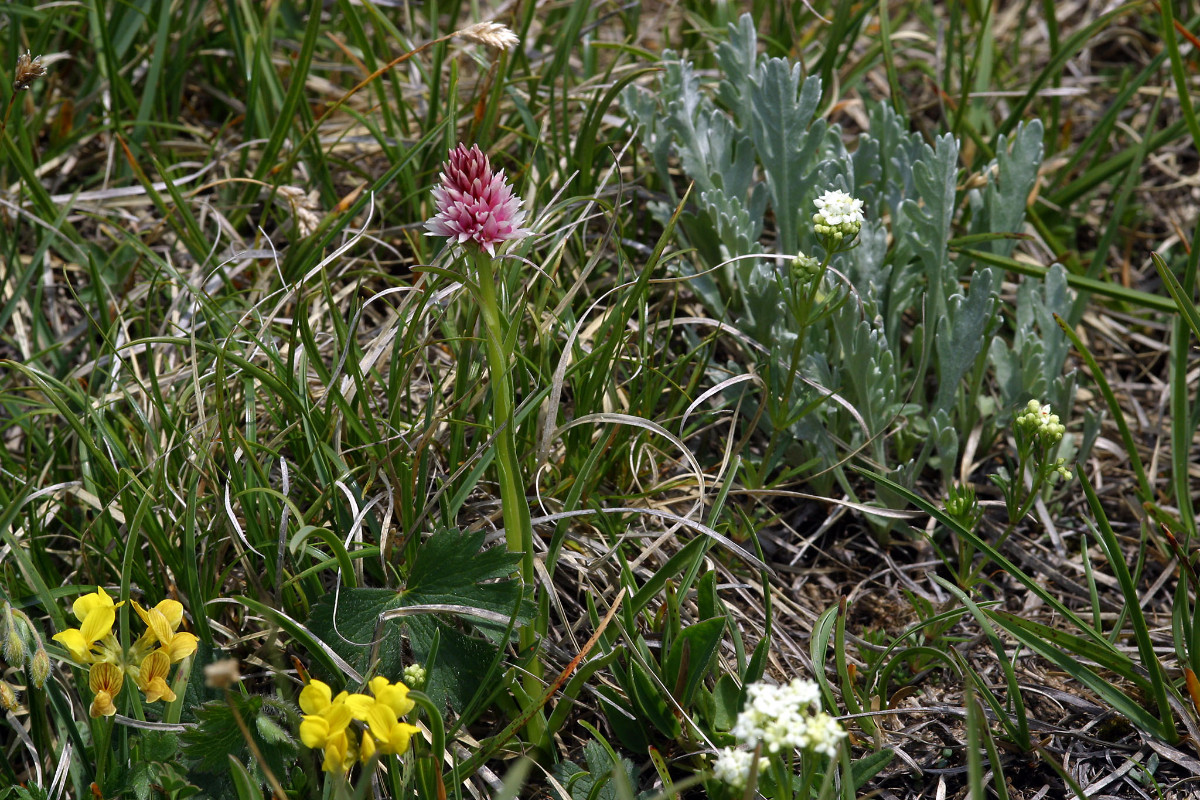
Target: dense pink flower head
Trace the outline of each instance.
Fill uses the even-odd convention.
[[[475,145],[468,149],[460,143],[448,156],[433,192],[437,213],[425,223],[427,235],[448,237],[460,243],[475,242],[491,256],[495,256],[495,247],[508,240],[524,238],[530,231],[521,227],[527,217],[520,200],[506,182],[503,170],[493,173],[488,157]]]

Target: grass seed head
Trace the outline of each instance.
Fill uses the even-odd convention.
[[[41,56],[31,57],[31,52],[27,51],[18,56],[14,72],[13,87],[15,91],[28,90],[34,80],[45,76],[47,72],[41,61]]]
[[[457,37],[466,41],[487,46],[503,51],[507,51],[516,47],[521,42],[514,32],[502,24],[489,21],[474,24],[457,32]]]

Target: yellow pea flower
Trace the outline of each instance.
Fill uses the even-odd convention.
[[[90,711],[93,716],[109,716],[117,712],[115,700],[121,690],[125,677],[131,678],[144,693],[148,702],[160,700],[173,701],[177,698],[167,682],[171,665],[195,653],[198,640],[193,634],[176,632],[183,620],[183,606],[175,600],[164,600],[148,610],[136,603],[132,604],[149,629],[127,647],[123,647],[114,634],[115,612],[123,603],[116,603],[101,586],[95,592],[77,597],[72,606],[72,612],[81,623],[79,628],[67,629],[52,637],[63,645],[77,664],[90,664],[89,681],[94,697]]]
[[[378,702],[388,706],[392,709],[397,717],[402,717],[411,711],[416,704],[408,698],[409,687],[402,683],[390,684],[386,677],[378,676],[369,681],[370,689]]]
[[[98,603],[82,604],[78,599],[75,604],[75,613],[82,623],[80,628],[65,630],[51,637],[65,646],[77,662],[87,664],[102,660],[92,651],[98,642],[112,636],[112,628],[115,621],[115,609],[109,597],[109,605]],[[84,598],[92,598],[96,595],[88,595]],[[98,591],[103,595],[103,589]]]
[[[90,717],[113,716],[117,711],[114,701],[122,688],[124,677],[123,670],[116,665],[108,662],[101,662],[92,665],[89,672],[89,686],[94,694],[94,698],[90,708]]]
[[[299,700],[301,708],[305,713],[300,725],[299,731],[302,742],[311,749],[324,748],[323,770],[331,772],[343,772],[352,765],[357,756],[353,731],[348,728],[354,718],[362,719],[373,701],[364,695],[342,691],[334,698],[328,685],[318,680],[311,680],[301,692]],[[367,745],[374,752],[374,742]]]
[[[325,772],[338,773],[344,772],[355,762],[355,756],[353,735],[350,731],[345,730],[329,738],[324,747],[324,758],[322,768]]]
[[[300,725],[300,735],[303,742],[307,747],[314,749],[327,747],[329,742],[343,733],[352,720],[353,716],[348,706],[343,702],[330,705],[322,714],[305,715]]]
[[[141,663],[137,680],[137,684],[144,694],[147,702],[154,702],[160,699],[170,702],[176,701],[176,695],[165,681],[170,669],[171,661],[167,654],[161,649],[157,649],[146,656]]]
[[[320,680],[312,679],[300,693],[299,702],[302,710],[309,715],[327,715],[333,706],[343,704],[347,706],[353,718],[363,719],[367,708],[374,702],[364,695],[352,694],[342,691],[334,698],[330,687]]]
[[[138,614],[169,657],[171,663],[176,663],[193,654],[197,648],[198,638],[193,634],[175,631],[182,622],[182,605],[172,600],[164,600],[152,609],[145,609],[136,603],[133,604]]]
[[[313,679],[302,690],[299,697],[300,708],[307,714],[313,715],[320,714],[332,704],[332,692],[330,687],[322,681]]]
[[[75,600],[72,607],[73,613],[80,622],[84,622],[92,611],[98,608],[116,609],[123,603],[115,603],[102,587],[97,586],[97,591],[93,594],[82,595]]]
[[[367,721],[379,752],[401,755],[408,750],[413,735],[420,731],[415,725],[399,721],[392,707],[382,702],[375,702],[367,712]]]

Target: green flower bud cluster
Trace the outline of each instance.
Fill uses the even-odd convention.
[[[1031,399],[1027,405],[1024,413],[1018,415],[1015,421],[1015,425],[1029,434],[1038,438],[1048,445],[1056,444],[1061,440],[1066,430],[1058,415],[1051,412],[1051,407],[1047,404],[1039,404],[1037,400]]]
[[[419,664],[413,663],[403,669],[403,682],[410,687],[414,688],[418,688],[424,685],[427,676],[425,668]]]
[[[793,258],[791,264],[791,268],[793,275],[799,282],[804,283],[814,279],[820,274],[822,265],[820,260],[804,254],[800,253]]]
[[[968,529],[972,529],[982,516],[982,510],[977,499],[976,492],[973,486],[956,484],[950,487],[945,503],[945,509],[948,515]]]
[[[40,689],[48,678],[50,671],[50,662],[40,637],[26,614],[5,602],[0,610],[0,654],[8,665],[15,668],[28,668],[29,677],[34,686]],[[0,708],[12,711],[17,707],[17,698],[14,688],[8,684],[0,682]]]
[[[845,237],[852,237],[858,234],[865,219],[862,212],[863,202],[840,190],[832,190],[815,199],[814,203],[818,210],[812,217],[815,232],[840,242]]]

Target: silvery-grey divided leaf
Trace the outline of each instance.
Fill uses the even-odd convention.
[[[881,220],[871,217],[863,226],[858,236],[856,247],[838,256],[834,265],[845,273],[861,299],[865,314],[872,317],[878,314],[884,314],[893,267],[887,260],[888,233]],[[892,335],[891,329],[887,329],[887,334]]]
[[[750,90],[753,103],[750,130],[766,181],[777,226],[777,252],[795,254],[799,248],[798,225],[811,211],[800,207],[803,200],[812,198],[816,193],[809,180],[813,162],[819,154],[827,126],[823,120],[813,121],[821,95],[820,80],[813,75],[801,82],[800,65],[790,66],[782,59],[767,59],[759,67],[754,76]]]
[[[883,176],[883,160],[880,142],[865,133],[858,136],[857,146],[850,158],[854,178],[851,195],[863,201],[866,216],[870,219],[877,220],[881,218],[880,198]]]
[[[929,310],[939,319],[945,309],[945,299],[957,277],[951,268],[947,244],[951,237],[954,212],[958,149],[956,141],[949,133],[936,139],[936,150],[922,144],[922,158],[913,165],[913,178],[917,197],[901,201],[901,213],[896,221],[899,228],[903,219],[906,223],[905,240],[924,266],[928,290],[935,301]]]
[[[1055,313],[1065,316],[1074,302],[1075,294],[1068,286],[1066,269],[1060,264],[1056,263],[1049,269],[1043,282],[1042,291],[1032,293],[1034,300],[1034,313],[1044,346],[1045,357],[1046,379],[1051,382],[1060,375],[1069,351],[1069,342],[1054,317]]]
[[[973,192],[980,201],[969,229],[969,233],[996,233],[1019,232],[1024,225],[1028,198],[1036,181],[1043,154],[1043,127],[1039,120],[1020,125],[1012,138],[1000,136],[997,143],[995,169],[988,171],[988,181],[985,190]],[[1000,239],[982,243],[981,248],[1006,256],[1010,256],[1016,244],[1016,239]]]
[[[889,347],[887,338],[882,328],[882,320],[870,321],[863,319],[851,326],[843,324],[838,325],[840,357],[844,363],[842,393],[867,424],[872,435],[880,433],[897,412],[897,392],[898,382],[895,358]],[[847,322],[856,312],[838,315]],[[879,444],[883,444],[882,439],[876,439]]]
[[[953,478],[954,470],[958,458],[959,442],[958,434],[948,410],[944,409],[939,409],[929,416],[930,435],[933,447],[939,458],[944,482],[949,484]]]
[[[750,78],[755,72],[758,61],[757,38],[754,22],[750,14],[742,14],[736,23],[728,26],[728,39],[718,45],[716,59],[723,76],[717,91],[717,98],[723,107],[730,111],[743,125],[751,116]]]
[[[746,279],[743,288],[745,295],[746,310],[751,318],[749,325],[744,322],[740,326],[757,341],[769,347],[779,338],[774,335],[775,328],[789,328],[789,317],[779,289],[777,274],[782,267],[776,265],[775,259],[759,258],[739,262],[742,267],[739,271]]]
[[[1032,333],[1018,346],[1010,348],[1002,338],[993,339],[989,348],[989,360],[992,364],[999,393],[1000,407],[1009,411],[1033,399],[1045,398],[1047,383],[1045,375],[1043,343]]]
[[[761,217],[754,218],[739,196],[716,190],[700,192],[697,197],[698,205],[709,217],[716,229],[720,240],[727,251],[722,257],[726,259],[760,251]]]
[[[706,179],[702,187],[698,180],[698,187],[715,189],[736,199],[745,198],[753,182],[755,167],[755,153],[750,137],[740,133],[724,113],[714,108],[699,114],[689,132],[697,141],[693,144],[681,148],[681,160],[685,170],[690,175],[703,174]]]
[[[994,329],[996,303],[992,286],[992,273],[988,271],[976,272],[967,294],[957,293],[948,298],[946,319],[939,325],[936,348],[939,384],[934,408],[941,410],[950,409],[959,393],[961,380],[972,370],[983,347],[985,336]]]
[[[926,148],[919,134],[909,131],[907,120],[901,118],[888,103],[872,103],[867,106],[870,124],[869,137],[878,144],[878,149],[882,156],[878,164],[882,170],[883,201],[894,214],[898,213],[902,199],[915,196],[912,166],[921,156]],[[882,209],[878,207],[876,214],[881,215]]]

